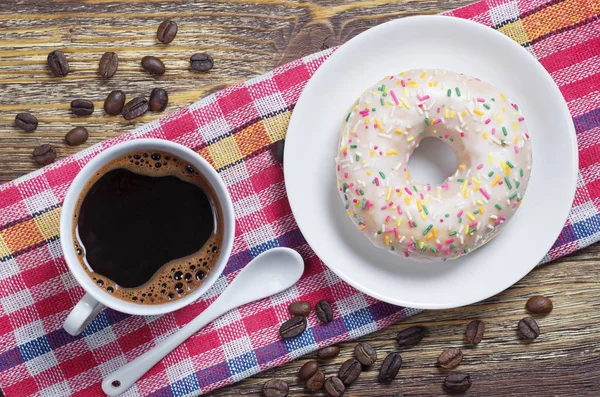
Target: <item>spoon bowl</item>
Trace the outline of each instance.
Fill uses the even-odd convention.
[[[112,373],[103,380],[102,389],[108,396],[116,396],[124,392],[163,358],[192,335],[217,318],[233,309],[254,301],[279,293],[292,286],[300,279],[304,270],[304,263],[302,257],[295,251],[289,248],[277,247],[262,253],[252,260],[237,276],[220,296],[204,311],[177,332],[158,345]]]

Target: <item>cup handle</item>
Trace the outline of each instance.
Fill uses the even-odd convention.
[[[95,300],[90,294],[86,293],[83,297],[71,311],[64,323],[64,328],[69,334],[74,336],[78,335],[82,332],[104,307],[101,303]]]

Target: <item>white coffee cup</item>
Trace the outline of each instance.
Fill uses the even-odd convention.
[[[80,334],[105,306],[124,313],[135,315],[159,315],[177,310],[195,301],[211,287],[221,274],[230,256],[234,237],[235,225],[233,205],[225,184],[211,165],[195,152],[183,146],[169,141],[157,139],[140,139],[120,143],[104,151],[88,162],[75,178],[68,191],[62,207],[60,225],[61,245],[67,265],[77,282],[86,292],[65,320],[64,327],[69,334],[74,335]],[[72,236],[75,206],[78,198],[89,179],[106,164],[126,154],[136,151],[154,151],[167,152],[187,162],[202,174],[214,189],[222,209],[224,233],[220,256],[214,268],[200,286],[190,294],[178,300],[154,305],[137,304],[119,299],[109,294],[99,287],[87,274],[80,263]]]

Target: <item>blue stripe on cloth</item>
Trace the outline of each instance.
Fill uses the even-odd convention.
[[[577,239],[585,238],[597,233],[600,229],[600,214],[596,214],[591,217],[575,223],[572,225]]]
[[[38,338],[20,345],[19,346],[23,360],[28,361],[51,351],[52,349],[48,340],[47,336],[43,336]]]
[[[279,246],[277,239],[274,239],[257,245],[253,247],[250,247],[250,251],[253,257],[255,257],[259,255],[259,254],[268,250]]]
[[[172,395],[175,397],[184,396],[191,393],[197,392],[200,386],[196,375],[195,373],[190,375],[172,383],[171,388]]]
[[[227,265],[224,270],[223,275],[227,275],[241,269],[252,260],[252,255],[249,250],[245,250],[241,252],[234,255],[229,258]]]
[[[146,395],[146,397],[173,397],[172,389],[168,386],[166,386],[151,393]]]
[[[60,328],[48,334],[47,338],[52,349],[55,350],[67,344],[75,341],[81,338],[81,335],[75,336],[68,334],[64,328]]]
[[[278,237],[279,245],[282,246],[291,248],[295,248],[306,244],[305,240],[299,229],[295,229],[288,232]]]
[[[343,317],[346,327],[349,331],[360,328],[364,326],[373,322],[374,320],[371,311],[367,308],[363,308],[353,312]]]
[[[88,336],[97,332],[107,327],[111,324],[108,320],[106,310],[101,311],[96,317],[85,329],[81,335],[83,337]]]
[[[585,132],[586,131],[600,126],[600,108],[597,108],[589,112],[573,118],[575,129],[577,133]]]
[[[4,371],[14,367],[25,362],[18,347],[16,347],[1,354],[0,355],[0,371]]]
[[[385,318],[397,313],[401,308],[387,303],[381,302],[376,302],[370,306],[369,305],[369,309],[375,321]]]
[[[339,317],[336,318],[328,324],[319,324],[312,327],[312,331],[314,336],[315,341],[319,342],[323,341],[345,334],[348,330],[345,323],[343,318]]]
[[[258,363],[256,355],[253,350],[242,355],[233,358],[228,360],[227,363],[229,367],[230,373],[233,375],[245,372],[252,368],[258,368]]]
[[[564,227],[559,235],[559,236],[554,244],[551,249],[553,249],[557,248],[561,246],[577,240],[577,235],[576,237],[575,231],[572,224],[569,224]]]
[[[198,379],[200,388],[203,388],[217,382],[219,382],[230,377],[231,375],[228,367],[226,363],[220,363],[222,364],[215,365],[206,369],[198,371],[196,375]]]
[[[287,346],[281,341],[277,341],[269,345],[255,349],[256,357],[258,364],[262,365],[272,361],[280,357],[285,356],[288,352]]]

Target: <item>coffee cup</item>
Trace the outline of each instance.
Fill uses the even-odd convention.
[[[74,335],[80,334],[104,307],[132,315],[160,315],[180,309],[197,300],[213,285],[223,271],[231,253],[235,230],[234,210],[230,195],[223,181],[209,163],[192,150],[176,143],[158,139],[138,139],[120,143],[103,151],[85,165],[73,181],[66,195],[62,208],[60,224],[61,245],[66,263],[77,283],[87,292],[72,310],[65,321],[64,327],[69,334]],[[151,304],[119,298],[115,294],[107,293],[106,287],[91,277],[90,268],[82,265],[81,256],[82,248],[73,233],[77,225],[76,212],[83,196],[87,193],[90,183],[102,173],[106,166],[129,153],[149,153],[156,152],[167,153],[187,165],[207,183],[219,204],[222,230],[219,241],[219,253],[206,276],[198,286],[173,300],[159,298],[162,301]]]

